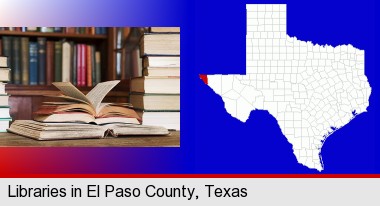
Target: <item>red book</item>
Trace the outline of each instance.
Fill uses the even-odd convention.
[[[81,47],[82,47],[81,50],[81,59],[82,63],[81,61],[82,66],[81,73],[82,71],[81,75],[82,79],[81,77],[82,82],[81,80],[81,86],[86,86],[86,76],[87,64],[86,60],[87,54],[87,49],[85,44],[82,44]]]

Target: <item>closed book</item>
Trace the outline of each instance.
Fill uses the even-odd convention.
[[[99,83],[101,82],[101,55],[100,51],[96,51],[95,54],[95,58],[96,74],[96,81],[94,82]]]
[[[2,46],[3,50],[2,55],[6,56],[7,58],[8,56],[8,61],[7,59],[8,65],[5,67],[9,67],[12,68],[12,53],[11,55],[12,51],[12,37],[7,36],[3,36],[2,39]]]
[[[8,82],[10,81],[11,71],[9,68],[0,68],[0,81],[3,82]]]
[[[87,77],[86,72],[86,49],[87,51],[86,46],[85,44],[78,44],[78,49],[77,54],[78,52],[77,58],[78,56],[78,63],[77,68],[78,66],[77,73],[77,80],[78,86],[86,86],[86,81]]]
[[[28,85],[29,83],[29,38],[27,37],[22,37],[21,40],[21,62],[22,84],[24,85]]]
[[[147,33],[142,36],[142,37],[140,41],[140,54],[141,56],[150,55],[156,55],[160,56],[167,55],[180,55],[180,34],[172,33],[163,34],[161,33]]]
[[[101,35],[102,33],[102,31],[101,27],[95,27],[95,34],[97,35]]]
[[[76,58],[77,62],[76,73],[76,80],[77,86],[81,86],[81,71],[82,65],[81,67],[82,62],[81,57],[81,48],[82,48],[80,44],[77,44],[76,47]]]
[[[180,31],[180,27],[150,27],[149,30],[149,32],[156,33],[179,33]]]
[[[96,85],[96,66],[95,57],[96,59],[95,54],[95,46],[93,45],[91,45],[91,54],[92,70],[92,86]]]
[[[37,85],[38,83],[38,46],[37,42],[29,42],[29,80],[29,84],[32,85]]]
[[[70,74],[72,69],[71,68],[71,64],[71,44],[68,42],[64,42],[62,45],[62,81],[65,82],[70,82]]]
[[[12,41],[12,63],[12,70],[11,70],[13,74],[12,75],[12,82],[15,84],[21,84],[21,74],[22,76],[21,69],[21,38],[17,37],[14,37]]]
[[[132,61],[131,59],[132,69],[132,77],[139,77],[143,76],[143,72],[142,59],[139,55],[140,53],[139,49],[138,49],[131,51]]]
[[[9,106],[9,96],[8,95],[0,94],[0,107],[7,106]]]
[[[55,80],[54,73],[55,61],[54,61],[55,43],[52,41],[47,41],[47,47],[46,52],[47,56],[46,63],[46,83],[47,85],[51,85]]]
[[[178,94],[160,94],[138,93],[131,93],[129,97],[130,98],[130,102],[133,106],[135,109],[149,111],[180,111],[180,95]]]
[[[26,30],[32,32],[37,32],[38,31],[38,27],[27,27]]]
[[[38,81],[40,85],[45,85],[46,83],[46,38],[40,37],[38,39],[37,37],[38,49]]]
[[[0,67],[9,67],[9,58],[6,56],[0,56]]]
[[[70,34],[74,34],[75,32],[75,27],[65,27],[65,32]]]
[[[142,77],[132,78],[131,81],[130,85],[130,89],[132,92],[149,93],[159,94],[163,93],[168,94],[179,94],[180,92],[180,78],[178,77],[153,77],[145,76],[147,77]]]
[[[142,119],[142,124],[144,125],[161,126],[171,130],[180,130],[180,112],[160,111],[161,112],[141,111],[137,111],[137,112]]]
[[[0,82],[0,95],[7,95],[6,90],[5,92],[5,87],[6,83],[2,82]]]
[[[2,43],[2,39],[0,39],[0,56],[4,55],[3,54]]]
[[[87,52],[86,46],[85,44],[81,44],[81,86],[86,86],[87,82],[87,77],[86,79],[87,75],[86,76],[87,69],[87,64],[86,60]]]
[[[86,45],[85,50],[86,48],[86,84],[87,82],[86,86],[91,87],[92,85],[92,66],[93,68],[92,61],[92,50],[91,52],[92,48],[91,45]]]
[[[143,70],[143,75],[146,76],[163,76],[161,77],[168,76],[180,76],[180,68],[178,67],[166,67],[168,68],[162,67],[148,67]]]
[[[55,73],[55,78],[54,78],[56,82],[61,82],[62,80],[62,43],[61,41],[57,41],[56,43],[55,41],[55,51],[54,56],[55,66],[54,69],[55,67],[54,75]]]
[[[74,85],[77,85],[77,59],[78,59],[77,57],[78,45],[73,44],[72,47],[72,70],[71,74],[72,74],[71,78],[72,78],[71,80]]]
[[[151,67],[180,67],[180,57],[178,56],[145,56],[143,59],[143,66],[144,68]]]
[[[40,27],[40,32],[54,32],[54,28],[52,27]]]
[[[62,31],[62,27],[55,27],[53,28],[54,32],[59,33],[63,32]]]
[[[10,107],[8,106],[0,106],[0,119],[6,119],[4,118],[8,119],[11,118],[10,115]]]
[[[10,118],[3,118],[5,119],[0,119],[0,132],[7,132],[8,127],[9,129],[10,123],[12,120],[11,118]]]

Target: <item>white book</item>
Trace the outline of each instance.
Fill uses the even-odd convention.
[[[71,64],[71,46],[69,42],[64,42],[62,46],[62,81],[65,82],[70,82]]]

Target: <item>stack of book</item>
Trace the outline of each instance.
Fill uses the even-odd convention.
[[[130,101],[139,114],[142,118],[143,124],[163,126],[169,129],[180,130],[180,27],[152,27],[141,37],[140,44],[140,55],[143,60],[143,77],[132,78],[131,83],[131,88]]]
[[[0,42],[0,52],[9,58],[10,67],[12,67],[11,82],[15,84],[32,85],[51,85],[53,81],[60,82],[60,81],[67,82],[71,81],[74,85],[81,86],[86,86],[90,87],[101,81],[101,52],[96,50],[95,45],[79,44],[74,44],[74,42],[62,41],[49,41],[43,37],[37,38],[37,41],[33,41],[27,37],[21,37],[3,36]]]
[[[9,97],[5,91],[5,85],[9,80],[10,74],[9,61],[8,57],[2,56],[0,56],[0,132],[5,132],[9,128],[9,124],[11,120],[9,102],[8,104]]]

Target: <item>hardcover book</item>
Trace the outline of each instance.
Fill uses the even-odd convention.
[[[115,80],[97,84],[87,95],[85,95],[69,82],[54,82],[53,85],[57,87],[63,94],[59,96],[52,96],[66,101],[62,102],[44,102],[42,106],[34,114],[34,120],[42,122],[75,122],[99,124],[112,123],[128,123],[139,124],[141,120],[135,111],[131,109],[129,104],[123,103],[101,103],[104,98],[110,90],[120,82],[119,80]]]
[[[7,131],[38,140],[49,140],[72,139],[81,139],[98,138],[115,137],[129,135],[167,135],[170,133],[166,128],[158,126],[149,126],[134,124],[112,124],[98,125],[75,123],[47,123],[39,122],[31,120],[16,120]]]

